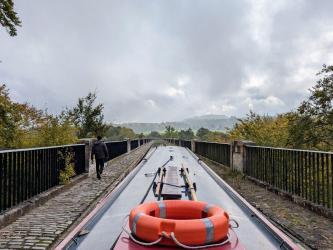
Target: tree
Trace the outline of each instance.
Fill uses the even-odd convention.
[[[301,103],[294,118],[290,128],[293,132],[291,135],[293,140],[297,145],[327,150],[333,148],[333,66],[329,66],[323,65],[322,70],[317,75],[322,76],[322,78],[317,81],[315,86],[310,89],[310,97]]]
[[[116,126],[109,125],[109,126],[105,134],[105,138],[106,137],[110,140],[122,140],[126,138],[132,139],[136,137],[136,135],[134,131],[132,129],[124,127],[119,126],[115,127]]]
[[[318,144],[320,144],[320,137],[317,136],[317,131],[316,131],[313,119],[311,117],[302,115],[301,116],[299,112],[294,112],[290,114],[289,128],[289,132],[288,145],[291,147],[295,148],[316,149]]]
[[[6,85],[1,85],[0,88],[0,147],[9,147],[9,145],[13,142],[15,133],[16,127],[14,116],[14,112],[13,105],[9,97],[9,93],[7,87],[6,89]]]
[[[168,124],[165,128],[166,130],[164,134],[164,137],[167,138],[176,138],[177,136],[177,132],[175,128],[169,125]]]
[[[151,131],[147,136],[147,138],[161,138],[161,134],[159,132],[155,131]]]
[[[51,146],[58,145],[62,145],[69,144],[77,142],[77,138],[76,134],[77,130],[74,125],[70,120],[61,116],[57,116],[47,115],[47,119],[45,119],[44,123],[40,126],[39,131],[38,144],[42,146],[45,145]]]
[[[0,148],[20,148],[40,146],[46,146],[66,144],[71,144],[77,141],[75,126],[69,121],[60,116],[59,117],[50,115],[26,103],[23,104],[12,101],[9,96],[9,91],[5,85],[0,85]]]
[[[21,144],[21,141],[24,134],[37,128],[41,123],[43,119],[43,112],[26,103],[22,104],[14,102],[10,99],[9,95],[9,91],[4,84],[0,86],[0,147],[15,147]]]
[[[310,96],[307,100],[303,101],[296,111],[277,115],[278,116],[259,115],[252,112],[244,119],[239,120],[229,134],[232,139],[240,139],[253,141],[259,145],[263,145],[281,147],[286,147],[310,149],[329,150],[333,150],[333,66],[329,66],[323,65],[322,69],[317,75],[322,77],[317,81],[315,86],[310,89]]]
[[[21,22],[17,14],[14,10],[14,2],[11,0],[0,0],[0,24],[6,29],[10,36],[16,36],[17,34],[16,26],[21,26]]]
[[[103,113],[104,105],[100,104],[95,105],[97,97],[95,92],[90,92],[87,96],[83,98],[79,98],[77,105],[73,109],[67,110],[67,117],[77,126],[78,130],[78,135],[80,139],[86,137],[99,135],[104,136],[108,128],[108,127],[104,122],[104,117]]]
[[[208,135],[210,131],[209,129],[205,128],[203,128],[203,127],[199,129],[196,134],[197,137],[202,140],[208,140]]]
[[[179,133],[179,139],[186,140],[190,140],[194,138],[194,134],[191,128],[190,128],[186,130],[181,130]]]
[[[197,131],[196,135],[200,140],[207,141],[215,142],[224,143],[229,141],[229,139],[228,135],[222,132],[218,131],[210,131],[209,129],[205,128],[201,128]]]
[[[254,142],[259,145],[269,146],[284,147],[288,146],[289,130],[289,114],[282,114],[275,116],[264,115],[260,115],[250,111],[250,112],[245,119],[240,119],[235,125],[233,129],[229,131],[229,135],[231,139],[245,140],[249,140]]]
[[[210,131],[208,135],[207,136],[207,141],[209,141],[223,143],[229,142],[229,138],[228,135],[222,132],[218,131]]]

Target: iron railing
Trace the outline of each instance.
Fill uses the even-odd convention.
[[[109,156],[108,161],[117,157],[127,152],[127,142],[126,140],[124,141],[113,141],[105,142],[106,145],[108,149]]]
[[[267,184],[277,189],[292,195],[296,195],[306,200],[324,207],[333,209],[333,153],[327,152],[300,150],[295,150],[279,148],[252,146],[245,146],[245,171],[246,175],[250,176]]]
[[[66,145],[62,146],[12,150],[6,150],[0,151],[0,213],[26,200],[59,184],[59,180],[60,170],[65,169],[65,158],[70,152],[73,157],[72,162],[77,176],[85,172],[85,144],[76,144],[74,145]],[[127,152],[127,141],[111,141],[106,143],[109,153],[109,160]],[[131,141],[131,149],[138,147],[138,139]],[[151,141],[150,139],[142,139],[140,146]]]
[[[138,147],[138,140],[132,140],[131,143],[131,150],[132,150]]]
[[[231,145],[227,143],[217,143],[211,142],[195,141],[195,152],[193,153],[196,153],[202,156],[210,159],[217,162],[229,167],[231,166]],[[192,149],[191,141],[189,140],[173,139],[166,139],[169,143],[173,143],[176,145]]]
[[[191,149],[191,141],[189,140],[179,140],[179,145],[183,147],[185,147]]]
[[[231,149],[231,145],[227,143],[219,143],[209,142],[195,141],[195,153],[196,153],[211,160],[215,161],[229,167],[231,166],[231,155],[230,151]]]
[[[290,195],[300,197],[305,201],[332,211],[333,207],[333,152],[328,152],[290,149],[282,148],[265,147],[250,145],[244,145],[244,173],[248,176],[274,189]],[[195,141],[195,153],[202,156],[227,166],[231,166],[231,161],[232,155],[231,148],[231,144],[225,143],[219,143]],[[177,139],[167,139],[168,142],[181,146],[191,148],[191,142]]]
[[[29,149],[11,150],[0,151],[0,212],[1,212],[50,188],[59,184],[59,172],[65,168],[65,158],[70,152],[73,156],[72,160],[74,164],[74,168],[77,176],[85,171],[85,144],[77,144],[75,145],[70,145],[54,147],[36,148]]]

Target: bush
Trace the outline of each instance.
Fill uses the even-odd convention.
[[[60,158],[60,159],[63,163],[64,164],[63,169],[60,170],[59,180],[60,184],[61,184],[65,185],[69,183],[71,177],[72,177],[76,175],[74,167],[74,153],[67,151],[63,152],[59,152]]]

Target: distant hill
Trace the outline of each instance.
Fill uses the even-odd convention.
[[[229,117],[224,115],[204,115],[202,116],[198,116],[189,118],[182,121],[169,122],[155,123],[123,123],[118,125],[133,129],[135,133],[149,133],[153,131],[163,132],[165,130],[165,126],[169,125],[174,127],[178,130],[185,130],[189,128],[195,131],[202,127],[215,131],[224,131],[228,128],[232,128],[237,121],[238,118],[233,116]]]

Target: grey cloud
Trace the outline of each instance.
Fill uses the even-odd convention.
[[[97,90],[99,101],[105,103],[105,112],[107,121],[156,121],[179,120],[185,117],[207,113],[224,113],[228,115],[243,116],[252,107],[256,112],[273,114],[294,109],[307,94],[307,90],[316,80],[315,74],[323,63],[333,63],[332,47],[333,37],[331,30],[333,18],[330,12],[333,3],[329,0],[318,3],[311,1],[265,1],[243,0],[239,1],[221,0],[119,1],[68,1],[16,0],[16,8],[23,22],[16,38],[10,38],[1,28],[0,33],[0,81],[7,84],[14,98],[20,101],[27,101],[41,108],[48,107],[51,112],[58,113],[63,107],[73,105],[77,99],[92,90]],[[182,75],[189,79],[187,84],[179,85],[177,81]]]

